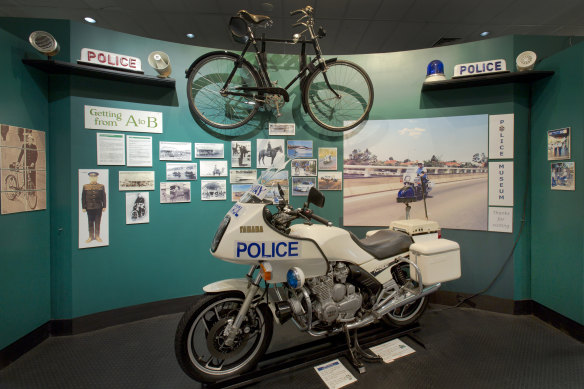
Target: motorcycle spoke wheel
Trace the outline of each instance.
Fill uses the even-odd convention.
[[[332,131],[345,131],[355,127],[364,120],[370,111],[373,103],[373,85],[367,73],[356,64],[346,61],[337,61],[327,65],[326,72],[319,70],[312,74],[307,81],[304,97],[308,114],[319,126]]]
[[[235,293],[224,293],[216,295],[205,295],[201,301],[188,310],[179,324],[175,340],[175,351],[181,368],[191,377],[202,382],[216,382],[242,373],[252,368],[264,353],[271,339],[273,324],[268,308],[264,306],[259,306],[249,311],[242,324],[240,333],[236,337],[234,343],[228,347],[226,343],[225,329],[235,318],[243,302],[243,295]]]
[[[253,97],[233,95],[228,93],[246,93],[238,88],[243,87],[256,87],[260,86],[259,78],[255,70],[245,63],[238,67],[224,94],[221,92],[235,65],[236,58],[224,55],[213,55],[198,63],[190,72],[187,85],[187,95],[191,111],[204,122],[216,128],[225,129],[236,128],[245,124],[254,116],[258,109],[258,104]],[[251,95],[255,95],[255,92],[247,92]]]
[[[14,200],[18,194],[18,186],[16,177],[13,175],[8,175],[5,180],[6,187],[8,191],[4,193],[9,200]]]
[[[417,322],[426,309],[428,304],[428,298],[425,296],[411,303],[395,309],[382,317],[383,321],[392,326],[401,327]],[[409,290],[417,290],[419,285],[419,284],[411,279],[409,275],[409,264],[402,264],[400,265],[407,278],[404,284]],[[396,279],[399,285],[401,283]]]

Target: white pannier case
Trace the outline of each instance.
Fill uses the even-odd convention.
[[[411,254],[410,260],[418,266],[421,272],[423,285],[428,285],[440,282],[444,282],[460,278],[461,274],[460,257],[460,248],[458,243],[445,239],[438,239],[411,244],[410,249]],[[410,269],[411,278],[417,281],[417,274],[413,268]]]

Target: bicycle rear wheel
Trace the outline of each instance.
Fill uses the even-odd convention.
[[[224,94],[220,92],[229,76],[233,70],[237,59],[228,55],[219,54],[208,57],[197,64],[191,71],[188,78],[187,89],[188,100],[191,111],[204,122],[216,128],[225,129],[236,128],[243,125],[253,118],[258,109],[258,104],[252,96],[246,96],[230,95],[229,92],[242,94],[246,92],[236,89],[240,87],[256,87],[261,86],[257,72],[252,67],[245,63],[236,69],[235,73]],[[253,91],[250,95],[255,94]]]
[[[372,82],[366,72],[360,66],[348,61],[340,60],[327,64],[327,71],[318,70],[309,76],[304,93],[305,105],[310,116],[316,123],[327,130],[336,131],[345,131],[353,128],[363,121],[372,108],[374,94]]]

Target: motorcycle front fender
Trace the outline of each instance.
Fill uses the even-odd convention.
[[[248,288],[248,278],[239,278],[235,279],[228,279],[215,282],[207,285],[202,288],[207,293],[217,293],[231,291],[239,291],[245,294]],[[263,294],[263,289],[259,288],[256,295],[259,295]]]

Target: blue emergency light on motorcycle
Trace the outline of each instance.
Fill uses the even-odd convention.
[[[294,289],[296,289],[300,288],[304,285],[305,277],[304,273],[301,269],[297,267],[292,267],[294,268],[289,269],[287,273],[287,281],[288,285]]]
[[[425,82],[430,82],[447,80],[444,74],[444,64],[439,60],[433,60],[428,64],[427,69],[427,73]]]

